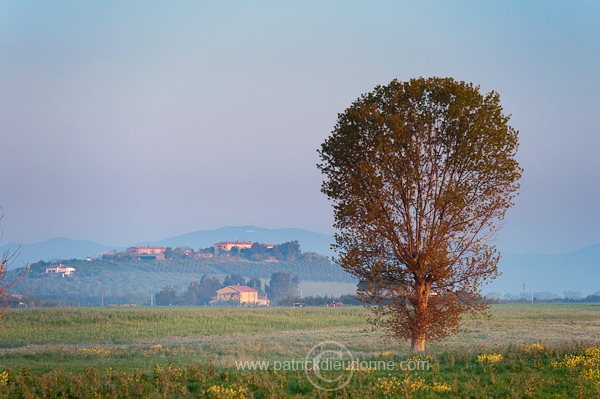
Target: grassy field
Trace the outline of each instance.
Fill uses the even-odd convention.
[[[0,397],[205,397],[292,397],[296,395],[319,397],[335,396],[358,397],[600,397],[600,314],[600,304],[529,304],[493,306],[490,319],[467,320],[465,331],[442,342],[429,344],[427,353],[415,360],[427,361],[430,370],[404,371],[399,369],[401,363],[414,358],[408,351],[408,343],[386,342],[382,333],[367,324],[368,310],[359,307],[329,308],[122,308],[23,309],[9,311],[4,317],[0,331]],[[316,389],[302,370],[274,370],[273,364],[304,359],[313,346],[324,341],[335,341],[346,347],[355,359],[379,365],[391,361],[395,370],[372,367],[354,371],[346,387],[333,392]],[[271,361],[269,370],[243,371],[236,368],[240,362]]]
[[[303,297],[312,296],[332,296],[337,297],[343,295],[352,294],[356,294],[356,283],[342,282],[313,281],[303,281],[300,282],[299,286],[302,290]],[[264,279],[263,285],[269,283],[268,279]]]

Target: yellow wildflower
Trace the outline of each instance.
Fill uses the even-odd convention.
[[[499,362],[503,359],[503,355],[501,354],[491,353],[493,354],[484,354],[477,356],[477,363],[482,364],[494,364]]]
[[[535,343],[524,347],[524,351],[528,353],[538,352],[546,350],[546,348],[543,344],[539,343]]]
[[[216,385],[210,387],[206,392],[210,398],[229,399],[243,399],[247,397],[246,392],[248,391],[244,388],[238,388],[236,389],[228,387],[225,387],[221,385]]]

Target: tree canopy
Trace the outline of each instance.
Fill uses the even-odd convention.
[[[375,305],[373,322],[384,326],[397,339],[411,339],[413,351],[424,350],[425,341],[440,339],[458,330],[462,313],[484,311],[486,306],[481,300],[479,286],[497,275],[498,254],[489,240],[497,230],[518,189],[521,169],[514,157],[518,147],[518,132],[508,125],[509,117],[503,114],[499,96],[495,91],[483,95],[474,85],[447,78],[420,78],[404,82],[393,80],[388,86],[378,86],[371,92],[362,96],[340,115],[332,133],[321,146],[319,168],[326,177],[321,189],[333,203],[335,217],[337,262],[347,271],[360,279],[359,295],[363,301]]]
[[[215,277],[204,274],[201,278],[199,282],[191,282],[187,290],[186,304],[193,305],[204,305],[210,302],[212,298],[216,296],[216,291],[222,288],[221,282]]]
[[[243,277],[239,274],[231,274],[233,275],[228,275],[225,277],[221,288],[222,288],[233,285],[235,286],[239,285],[243,286],[246,285],[246,281],[244,277]]]
[[[299,285],[300,281],[297,276],[292,277],[290,273],[284,272],[277,272],[272,274],[269,285],[265,286],[265,291],[268,295],[270,300],[276,303],[284,299],[297,296],[298,294]]]

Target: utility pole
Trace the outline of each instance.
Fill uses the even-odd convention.
[[[522,300],[524,304],[526,300],[525,297],[526,299],[525,294],[525,283],[523,283],[523,289]]]
[[[531,295],[531,302],[533,305],[534,301],[534,293],[532,290]]]
[[[104,284],[102,284],[101,301],[101,307],[104,307],[105,289]]]

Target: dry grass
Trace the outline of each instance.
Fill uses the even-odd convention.
[[[4,349],[0,349],[0,359],[18,366],[27,358],[44,353],[50,360],[55,352],[59,358],[82,348],[102,347],[115,349],[104,360],[114,357],[125,358],[128,353],[150,361],[167,357],[177,362],[197,361],[202,362],[211,361],[224,366],[231,366],[235,360],[301,358],[317,343],[328,340],[340,342],[361,358],[387,351],[408,355],[409,343],[386,340],[383,331],[373,329],[366,321],[369,314],[368,309],[356,308],[317,308],[299,309],[281,308],[259,309],[221,308],[176,308],[126,309],[89,309],[43,310],[10,312],[2,332]],[[428,346],[428,353],[459,351],[478,352],[490,349],[541,342],[548,345],[555,345],[567,342],[600,342],[600,304],[565,304],[535,305],[505,305],[493,306],[490,319],[467,320],[464,332]],[[164,350],[152,352],[146,349],[160,344]],[[52,362],[46,362],[44,368],[52,367]],[[132,362],[132,367],[137,367],[140,362]]]
[[[324,392],[316,390],[301,372],[237,371],[234,362],[301,360],[314,345],[327,340],[336,341],[346,346],[356,358],[401,361],[410,357],[408,343],[386,342],[383,333],[365,323],[369,312],[364,308],[260,309],[244,309],[154,308],[150,309],[87,309],[23,311],[11,312],[2,334],[5,348],[0,350],[0,396],[55,397],[59,392],[66,397],[288,397],[292,396],[323,397]],[[429,344],[427,357],[433,364],[431,371],[419,373],[390,372],[356,373],[348,389],[336,392],[334,396],[379,398],[384,397],[597,397],[600,392],[600,348],[589,345],[600,340],[600,306],[596,304],[552,305],[503,305],[493,307],[490,319],[466,321],[466,331],[441,342]],[[35,337],[37,344],[15,345],[29,337]],[[63,342],[56,342],[61,332],[69,331]],[[5,340],[21,333],[16,341]]]

